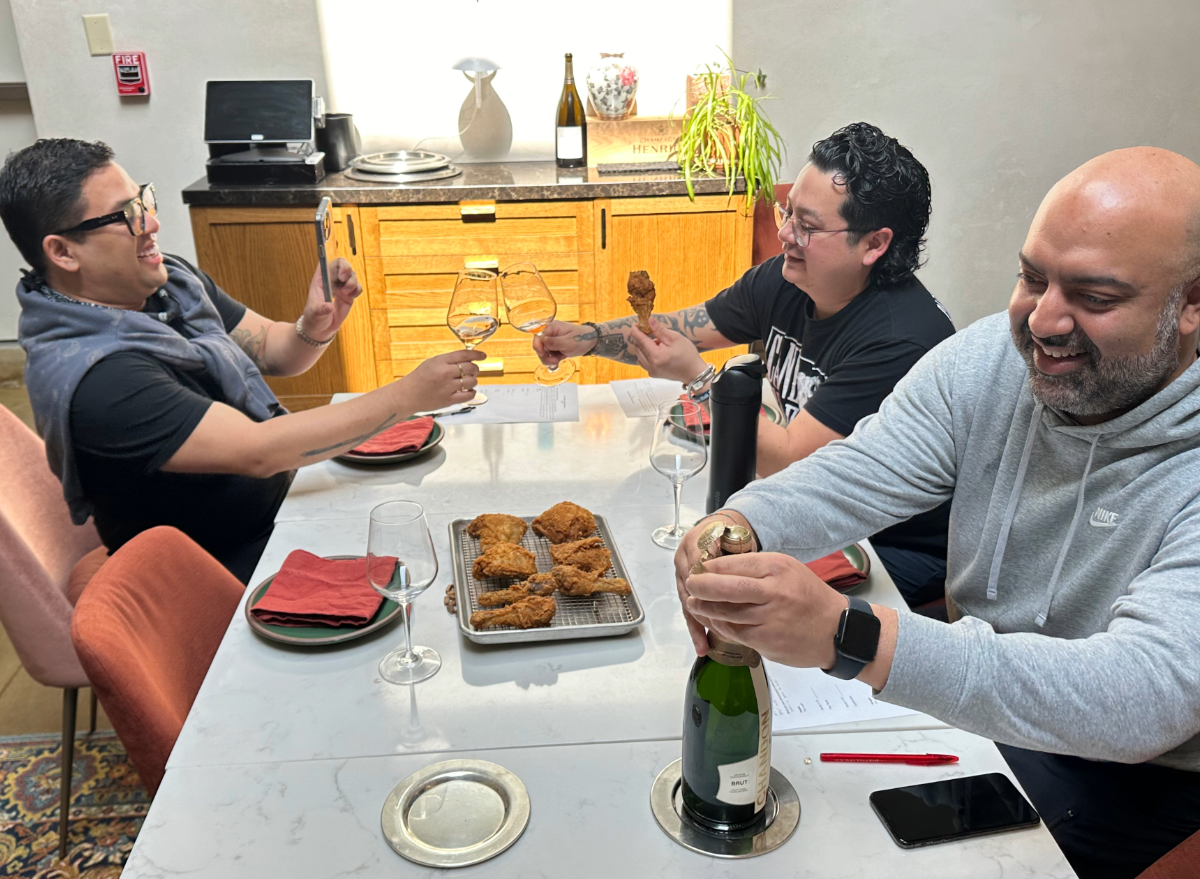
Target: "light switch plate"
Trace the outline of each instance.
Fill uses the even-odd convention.
[[[92,56],[111,55],[114,51],[114,43],[110,20],[108,14],[88,14],[82,16],[89,50]]]

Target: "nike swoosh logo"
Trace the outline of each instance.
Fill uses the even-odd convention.
[[[1096,514],[1094,512],[1088,523],[1093,527],[1102,528],[1116,528],[1118,523],[1114,521],[1105,521],[1102,519],[1098,519]]]

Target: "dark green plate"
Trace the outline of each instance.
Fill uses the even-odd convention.
[[[775,424],[786,426],[784,420],[782,412],[772,403],[763,403],[762,408],[765,415]],[[681,406],[677,405],[671,409],[671,420],[679,429],[682,433],[684,424]],[[710,430],[706,429],[705,434],[706,442],[711,439]]]
[[[410,460],[425,454],[433,448],[440,444],[445,435],[445,429],[435,420],[429,436],[421,448],[414,451],[388,454],[357,454],[349,452],[336,456],[337,460],[356,464],[377,465],[393,464]],[[420,416],[413,416],[410,420]]]
[[[865,576],[869,576],[871,568],[871,563],[870,558],[860,544],[856,543],[842,549],[842,552],[853,567]],[[862,582],[846,589],[838,590],[844,593],[853,591],[862,585],[867,581]]]
[[[401,605],[389,599],[385,599],[368,625],[354,628],[318,626],[282,626],[262,623],[251,614],[251,609],[263,596],[276,575],[271,575],[254,589],[245,605],[245,615],[250,626],[256,633],[267,639],[288,644],[308,646],[319,646],[337,644],[357,639],[386,626],[399,616]],[[330,560],[362,558],[362,556],[327,556]]]

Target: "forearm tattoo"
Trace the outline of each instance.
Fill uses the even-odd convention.
[[[636,355],[629,347],[628,330],[638,324],[635,317],[624,317],[598,324],[599,338],[593,352],[598,356],[628,364],[638,364]],[[709,346],[700,344],[700,330],[711,325],[712,321],[705,305],[701,304],[670,314],[653,314],[656,320],[688,339],[701,351],[710,350]],[[592,331],[575,336],[576,342],[594,338]]]
[[[267,327],[263,326],[258,333],[253,334],[247,329],[236,328],[229,333],[230,337],[250,358],[259,371],[265,375],[271,374],[267,367],[265,360],[265,351],[267,335]]]
[[[301,453],[302,458],[322,455],[344,446],[352,446],[357,445],[374,436],[387,428],[397,421],[397,414],[392,414],[375,428],[366,433],[334,444],[326,447],[306,451]]]

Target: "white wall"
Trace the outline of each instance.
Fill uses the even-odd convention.
[[[638,115],[664,115],[682,111],[686,76],[700,63],[719,60],[728,46],[729,0],[692,0],[682,5],[674,0],[608,0],[600,4],[537,0],[441,0],[419,3],[390,0],[323,0],[322,14],[330,82],[337,110],[353,113],[367,150],[413,146],[423,138],[433,138],[423,146],[456,155],[461,148],[456,138],[459,108],[472,86],[452,65],[465,56],[484,56],[502,67],[492,83],[514,121],[512,158],[553,159],[554,116],[562,86],[564,53],[573,52],[577,87],[586,101],[585,72],[605,52],[622,52],[639,70]]]
[[[138,181],[154,181],[159,199],[162,249],[194,258],[189,218],[179,192],[203,175],[207,153],[203,140],[204,82],[209,79],[313,78],[320,94],[325,88],[315,0],[224,0],[220,2],[154,2],[150,0],[53,0],[10,0],[39,137],[71,137],[105,141],[116,150],[117,160]],[[149,98],[118,98],[110,56],[89,56],[80,15],[109,12],[117,51],[146,51],[151,93]]]
[[[12,291],[19,276],[19,269],[23,262],[16,248],[0,228],[0,342],[16,339],[19,309]],[[28,100],[11,101],[0,99],[0,162],[12,151],[17,150],[32,143],[36,137],[31,109]],[[15,32],[9,0],[0,0],[0,83],[23,83],[25,78]]]
[[[1200,161],[1200,4],[1193,0],[877,0],[832,4],[818,0],[734,0],[733,55],[738,66],[768,72],[768,91],[781,98],[771,106],[771,117],[789,144],[788,176],[797,174],[812,143],[852,120],[871,121],[909,147],[930,171],[934,193],[928,264],[921,279],[949,308],[957,326],[1004,308],[1014,283],[1016,256],[1038,203],[1056,180],[1094,155],[1123,146],[1153,143]]]

